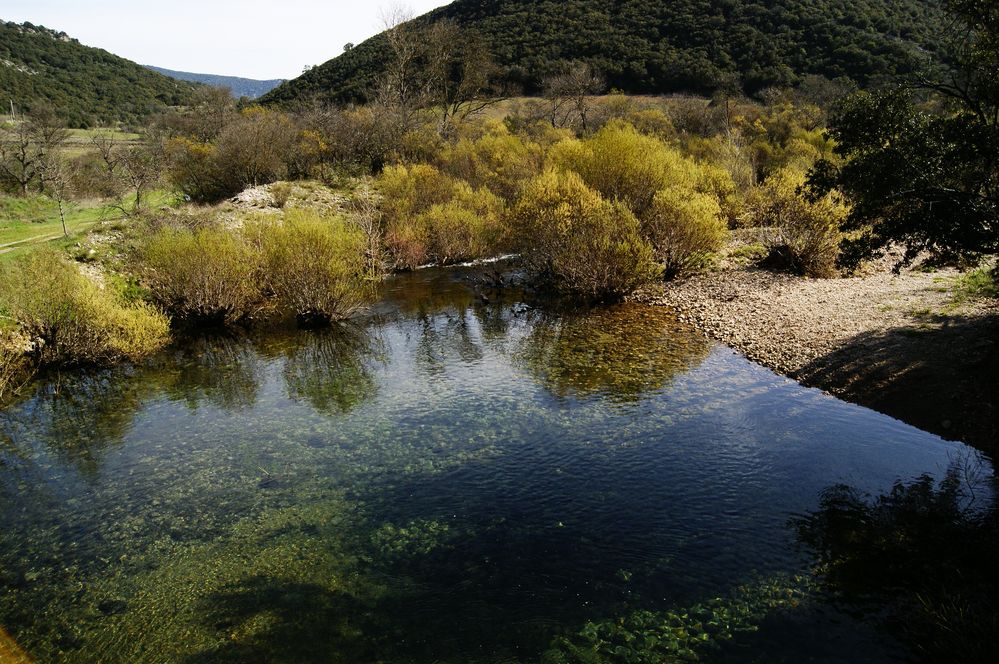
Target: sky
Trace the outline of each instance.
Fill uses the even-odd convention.
[[[418,15],[451,2],[445,0],[209,0],[0,0],[0,20],[26,22],[62,31],[86,45],[98,47],[136,62],[181,71],[227,75],[258,79],[294,78],[302,73],[304,67],[323,63],[341,53],[346,42],[357,44],[380,31],[386,11],[401,5]]]

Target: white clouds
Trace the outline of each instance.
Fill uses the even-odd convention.
[[[66,32],[86,45],[99,47],[138,62],[178,70],[240,76],[262,79],[296,77],[304,66],[320,64],[341,53],[345,43],[358,43],[380,31],[380,9],[391,0],[152,0],[1,0],[0,19],[19,22],[27,21]],[[451,0],[411,0],[402,4],[412,7],[417,15],[446,4]]]

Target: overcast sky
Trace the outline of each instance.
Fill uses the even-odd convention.
[[[228,75],[259,79],[292,78],[300,74],[305,66],[320,64],[341,53],[345,43],[358,43],[380,31],[380,17],[386,8],[402,4],[418,15],[436,7],[450,4],[448,0],[223,0],[0,0],[0,20],[27,22],[66,32],[87,46],[99,47],[136,62],[183,71]]]

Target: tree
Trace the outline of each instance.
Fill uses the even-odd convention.
[[[890,245],[901,244],[906,250],[903,262],[909,262],[924,249],[971,259],[982,254],[999,253],[999,5],[987,0],[948,0],[946,5],[954,20],[951,54],[953,66],[944,76],[925,77],[918,86],[935,92],[945,101],[944,113],[931,113],[916,106],[913,90],[901,87],[887,91],[858,93],[846,99],[833,114],[829,135],[837,142],[835,153],[844,161],[841,167],[826,159],[819,162],[810,175],[810,188],[819,195],[836,187],[842,190],[854,206],[843,227],[854,235],[844,242],[841,263],[850,268],[864,258],[879,255]]]
[[[163,155],[157,144],[123,145],[117,141],[114,132],[102,132],[92,137],[92,144],[96,149],[103,166],[102,191],[107,196],[118,200],[118,208],[124,213],[128,212],[124,199],[125,192],[131,193],[132,211],[138,211],[142,209],[144,197],[160,178],[163,168]]]
[[[43,191],[45,184],[41,178],[41,174],[48,160],[54,159],[59,148],[68,139],[69,133],[62,123],[58,121],[52,113],[47,111],[41,111],[15,124],[12,128],[0,131],[0,177],[15,185],[21,196],[27,196],[30,187],[34,182]]]
[[[604,91],[606,84],[604,77],[589,64],[577,60],[565,66],[563,71],[546,79],[544,83],[544,96],[548,100],[550,112],[549,118],[554,128],[568,126],[573,118],[578,119],[583,133],[588,132],[589,97]]]

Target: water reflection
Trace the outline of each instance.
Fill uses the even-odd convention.
[[[378,391],[371,365],[385,362],[383,344],[374,331],[348,324],[342,324],[326,330],[287,331],[259,337],[256,341],[258,351],[269,357],[282,358],[282,375],[290,398],[305,400],[319,412],[328,414],[347,413],[360,404],[373,398]]]
[[[521,359],[533,376],[558,398],[602,396],[616,402],[634,402],[667,386],[674,377],[695,367],[705,358],[713,344],[691,330],[683,328],[669,312],[662,309],[627,304],[585,312],[556,314],[537,311],[531,318],[531,330],[523,345]]]
[[[149,379],[159,384],[171,399],[186,402],[190,408],[195,409],[206,403],[222,409],[229,410],[252,407],[256,401],[262,378],[263,364],[259,356],[245,338],[232,334],[218,334],[197,337],[186,342],[177,350],[157,362]]]

